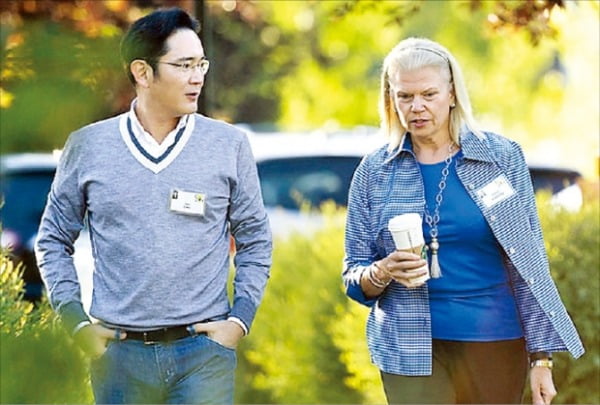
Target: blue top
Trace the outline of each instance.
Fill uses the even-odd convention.
[[[442,273],[442,278],[428,280],[430,301],[432,337],[438,339],[465,341],[492,341],[518,338],[523,336],[519,321],[514,297],[510,288],[508,275],[503,266],[500,248],[485,219],[460,182],[456,173],[456,159],[463,155],[460,150],[454,158],[450,166],[440,210],[440,221],[438,225],[438,239],[440,246],[438,257]],[[442,170],[446,163],[442,162],[435,164],[419,164],[424,182],[426,204],[431,214],[435,208],[435,198],[438,193]],[[424,220],[423,225],[425,239],[427,244],[431,242],[430,227]]]

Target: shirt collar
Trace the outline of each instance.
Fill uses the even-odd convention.
[[[482,132],[483,138],[479,137],[471,131],[464,131],[461,135],[461,148],[463,152],[463,156],[467,159],[489,162],[493,162],[495,161],[493,153],[488,144],[487,135]]]
[[[391,151],[386,151],[387,155],[384,160],[384,164],[391,162],[395,158],[402,153],[408,153],[414,156],[414,153],[411,139],[410,138],[410,133],[405,132],[401,139],[399,144],[396,148]]]
[[[139,120],[135,111],[135,107],[137,104],[137,97],[131,103],[130,109],[128,113],[132,123],[131,129],[134,135],[145,149],[153,155],[162,154],[175,140],[176,135],[180,129],[187,124],[189,115],[185,115],[181,116],[176,126],[165,138],[161,144],[158,143],[151,134],[144,129]]]
[[[460,140],[463,157],[467,159],[484,161],[487,162],[494,162],[493,156],[487,144],[487,137],[480,138],[471,131],[470,130],[466,130],[462,132],[461,131]],[[384,161],[384,163],[388,163],[402,153],[409,153],[414,156],[413,144],[410,135],[407,131],[403,136],[398,147],[391,151]]]

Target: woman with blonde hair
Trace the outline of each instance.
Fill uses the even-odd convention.
[[[556,393],[552,378],[552,352],[569,351],[576,359],[585,352],[576,330],[564,307],[550,274],[529,173],[522,150],[517,143],[494,133],[480,131],[476,127],[460,66],[448,50],[436,42],[421,38],[409,38],[399,43],[385,58],[382,71],[380,109],[382,131],[389,136],[389,143],[366,157],[355,171],[349,195],[343,277],[348,297],[372,308],[367,323],[367,339],[372,361],[380,370],[388,403],[521,403],[528,372],[534,404],[550,404]],[[422,255],[397,250],[388,227],[390,219],[405,213],[417,213],[421,219],[426,248]]]

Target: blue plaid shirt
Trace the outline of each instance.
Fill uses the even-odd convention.
[[[393,281],[378,298],[367,299],[360,286],[361,273],[372,263],[389,255],[396,248],[386,223],[394,216],[411,212],[424,213],[425,202],[423,182],[409,134],[391,154],[385,146],[365,157],[355,172],[349,194],[348,213],[346,228],[343,278],[347,295],[360,303],[372,307],[367,323],[367,341],[373,363],[386,373],[414,376],[432,375],[432,351],[431,322],[427,284],[415,289],[409,289]],[[568,351],[577,359],[585,352],[577,332],[561,300],[556,287],[551,277],[535,203],[535,198],[528,169],[522,150],[518,144],[498,135],[487,132],[482,140],[469,131],[461,135],[462,157],[457,159],[456,168],[459,179],[484,216],[503,251],[505,266],[509,274],[529,352],[545,352]],[[493,204],[486,204],[476,193],[500,176],[504,177],[516,192],[512,196]]]

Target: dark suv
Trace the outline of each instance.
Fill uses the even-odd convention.
[[[34,300],[42,296],[43,286],[35,261],[33,250],[33,243],[38,230],[39,222],[42,214],[55,172],[57,160],[51,153],[29,153],[24,154],[7,155],[0,157],[0,193],[3,203],[0,209],[0,222],[2,226],[2,246],[10,248],[12,254],[18,261],[22,261],[25,266],[23,277],[26,284],[25,299]]]
[[[364,155],[383,143],[370,127],[358,127],[352,131],[343,131],[328,133],[250,133],[249,135],[254,154],[257,162],[263,197],[268,208],[278,207],[288,210],[297,210],[302,202],[307,201],[314,207],[318,207],[324,200],[332,200],[343,206],[347,204],[347,195],[352,175]],[[567,168],[545,166],[529,162],[529,167],[535,191],[548,190],[552,195],[553,203],[571,210],[578,210],[582,203],[582,193],[577,181],[582,177],[578,171]]]

